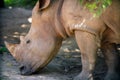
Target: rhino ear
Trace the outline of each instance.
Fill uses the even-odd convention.
[[[51,0],[39,0],[39,9],[42,10],[47,8],[50,4]]]

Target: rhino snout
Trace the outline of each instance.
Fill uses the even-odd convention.
[[[31,68],[23,65],[21,67],[20,65],[19,71],[20,69],[20,74],[23,75],[29,75],[33,73],[31,70],[33,70]]]

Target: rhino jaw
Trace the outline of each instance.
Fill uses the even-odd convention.
[[[18,44],[15,44],[9,43],[5,41],[6,42],[4,42],[7,48],[14,57],[15,55],[14,51]]]

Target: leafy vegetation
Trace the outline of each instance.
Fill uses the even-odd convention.
[[[38,0],[4,0],[5,2],[6,7],[7,6],[18,7],[25,7],[30,8],[28,7],[33,7],[37,1]]]
[[[5,47],[0,47],[0,53],[7,52],[8,52],[7,48]]]
[[[106,9],[112,2],[112,0],[88,0],[90,1],[86,0],[80,0],[80,4],[85,5],[85,7],[89,9],[90,11],[94,13],[95,16],[100,15],[104,9]]]

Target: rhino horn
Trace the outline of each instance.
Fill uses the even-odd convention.
[[[9,43],[5,41],[6,42],[4,42],[7,48],[14,57],[15,55],[14,51],[18,44],[15,44]]]
[[[20,41],[23,41],[24,40],[24,36],[20,36]]]

